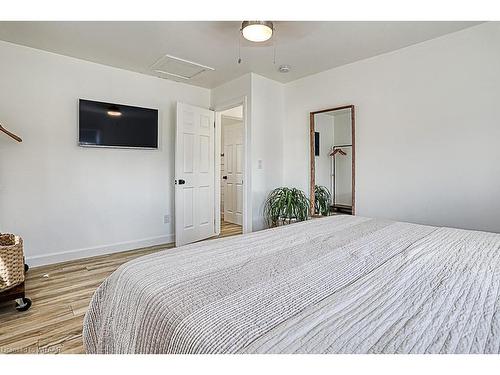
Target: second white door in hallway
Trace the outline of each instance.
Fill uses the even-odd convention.
[[[243,138],[243,126],[242,122],[235,122],[223,126],[224,162],[223,184],[224,192],[224,221],[242,225],[243,219],[243,165],[244,161]]]

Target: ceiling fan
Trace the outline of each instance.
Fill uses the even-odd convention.
[[[240,31],[242,36],[247,40],[251,42],[260,43],[265,42],[272,38],[273,34],[275,30],[274,25],[272,21],[243,21],[241,25]],[[291,69],[290,65],[284,64],[286,65],[282,65],[277,69],[282,73],[288,73]],[[241,64],[241,38],[240,40],[239,47],[238,54],[239,52],[238,60],[238,64]],[[273,64],[277,63],[276,62],[276,46],[273,41],[274,54],[273,52]]]

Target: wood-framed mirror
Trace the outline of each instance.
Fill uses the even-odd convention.
[[[325,216],[340,213],[354,215],[355,211],[355,109],[353,104],[333,108],[310,112],[310,209],[311,216]]]

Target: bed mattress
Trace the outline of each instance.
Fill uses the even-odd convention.
[[[168,250],[139,258],[121,266],[95,292],[84,321],[83,335],[87,353],[500,353],[500,234],[428,226],[351,216],[340,215],[234,237],[212,240]]]

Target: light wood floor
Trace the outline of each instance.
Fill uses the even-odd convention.
[[[242,233],[242,226],[234,224],[227,222],[221,221],[221,233],[219,237],[225,237],[237,235]]]
[[[14,308],[14,303],[0,304],[0,353],[83,353],[82,332],[82,322],[92,296],[95,290],[103,281],[107,277],[122,264],[137,257],[173,247],[172,244],[78,260],[30,269],[26,278],[26,294],[33,302],[32,308],[25,312],[17,312]],[[241,226],[222,221],[220,237],[224,237],[241,234]]]

